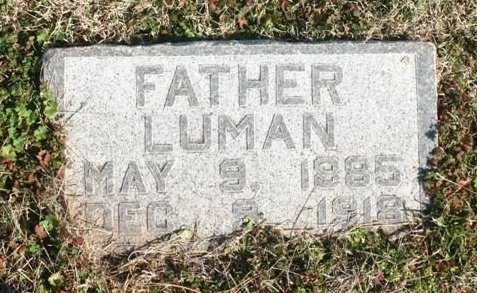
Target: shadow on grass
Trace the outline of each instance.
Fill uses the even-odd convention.
[[[154,37],[149,34],[138,34],[131,36],[128,40],[116,41],[106,41],[99,39],[94,39],[90,41],[71,43],[59,41],[51,44],[47,48],[59,48],[80,47],[84,47],[101,44],[111,46],[117,45],[136,46],[147,46],[168,43],[184,43],[202,41],[267,41],[307,43],[330,42],[346,42],[350,41],[363,42],[371,42],[382,41],[386,42],[401,41],[415,41],[407,35],[397,35],[379,39],[367,39],[360,37],[346,36],[328,37],[312,40],[304,38],[298,38],[295,36],[290,34],[279,37],[270,37],[254,32],[240,32],[225,36],[208,36],[210,37],[201,36],[193,37],[177,35],[171,35],[167,34],[155,36]]]
[[[0,281],[0,293],[15,293],[18,291],[16,291],[4,283]]]

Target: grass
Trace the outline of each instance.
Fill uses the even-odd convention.
[[[477,115],[477,3],[472,0],[347,0],[298,1],[284,0],[266,1],[210,0],[206,1],[168,0],[74,0],[0,0],[0,291],[29,292],[258,292],[339,292],[343,291],[372,292],[475,292],[477,285]],[[259,225],[241,234],[224,238],[207,251],[193,253],[184,249],[178,239],[171,239],[165,243],[133,255],[110,255],[102,259],[95,259],[84,246],[84,241],[68,220],[60,190],[64,159],[62,155],[63,132],[55,120],[56,104],[40,82],[41,56],[49,47],[106,43],[142,44],[166,41],[205,39],[239,39],[244,38],[271,38],[308,41],[333,40],[420,40],[434,42],[438,52],[438,89],[439,147],[436,153],[436,171],[426,177],[426,187],[435,204],[429,215],[391,235],[378,230],[356,228],[345,233],[317,238],[304,234],[291,238],[278,230]]]

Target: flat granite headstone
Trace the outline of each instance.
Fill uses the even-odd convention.
[[[229,42],[170,43],[151,46],[99,46],[48,50],[45,56],[44,79],[59,101],[61,119],[66,131],[67,165],[65,177],[65,192],[71,214],[88,228],[96,242],[135,246],[180,229],[190,229],[200,238],[229,233],[240,228],[245,220],[261,221],[287,229],[339,229],[365,223],[393,224],[409,221],[429,204],[422,186],[422,176],[428,168],[427,161],[437,144],[436,107],[435,48],[430,43],[408,42],[356,43],[348,42],[325,43]]]

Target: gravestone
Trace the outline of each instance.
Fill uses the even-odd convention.
[[[110,46],[52,49],[45,54],[44,79],[58,99],[62,123],[66,131],[66,149],[68,161],[65,176],[65,194],[71,215],[88,227],[95,242],[135,246],[181,229],[190,229],[199,238],[230,233],[240,228],[244,221],[262,222],[293,230],[339,229],[365,223],[394,224],[411,220],[429,204],[420,179],[428,168],[426,161],[437,144],[436,110],[435,50],[432,44],[413,42],[369,43],[290,43],[258,42],[207,42],[166,44],[140,47]]]

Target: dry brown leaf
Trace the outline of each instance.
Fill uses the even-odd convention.
[[[180,0],[179,4],[178,5],[179,8],[181,9],[185,7],[186,5],[187,7],[188,1],[186,0]]]
[[[48,151],[46,150],[41,150],[37,155],[37,157],[39,161],[41,166],[44,167],[48,166],[49,162],[51,158],[51,157]]]
[[[69,243],[74,246],[81,246],[84,242],[84,238],[80,236],[73,236],[72,238],[71,236]]]
[[[345,33],[348,33],[350,31],[351,27],[349,24],[343,24],[343,26]]]
[[[12,160],[6,160],[5,165],[6,163],[7,168],[9,171],[13,171],[14,165]]]
[[[4,270],[6,267],[6,265],[5,256],[1,255],[0,256],[0,271]]]
[[[39,238],[43,239],[48,237],[48,235],[43,228],[39,225],[35,225],[35,228],[34,229],[36,234]]]
[[[65,178],[65,166],[62,166],[58,171],[58,178],[63,179]]]
[[[470,178],[465,180],[460,180],[458,183],[460,187],[465,187],[469,185],[470,185],[470,184],[472,180]]]
[[[242,28],[247,24],[247,21],[246,20],[242,15],[239,19],[238,24],[239,22],[239,27]]]
[[[461,211],[463,207],[463,203],[462,199],[457,196],[453,196],[451,200],[450,206],[453,211]]]
[[[220,15],[219,19],[221,23],[224,23],[228,22],[229,18],[230,17],[226,14],[224,13]]]

